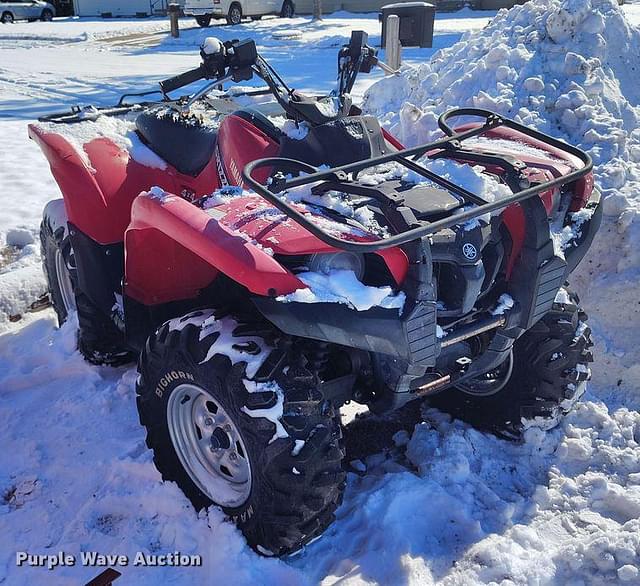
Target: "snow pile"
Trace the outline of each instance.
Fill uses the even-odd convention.
[[[376,287],[364,285],[357,277],[352,270],[331,270],[327,274],[309,271],[300,273],[296,275],[308,288],[298,290],[288,295],[277,297],[280,302],[319,303],[342,303],[358,311],[365,311],[377,306],[389,309],[397,309],[401,311],[404,306],[405,294],[401,292],[395,295],[390,286]]]
[[[640,476],[640,452],[634,439],[640,420],[636,412],[621,408],[609,414],[603,405],[588,401],[568,416],[566,429],[544,433],[536,429],[528,430],[525,444],[516,444],[482,433],[433,409],[423,411],[425,422],[417,426],[411,437],[402,431],[394,437],[400,448],[394,456],[373,455],[365,459],[366,475],[350,479],[343,508],[338,509],[338,528],[329,531],[331,538],[314,543],[294,565],[310,570],[329,584],[348,575],[350,583],[398,584],[398,575],[409,584],[608,584],[626,580],[637,585],[640,544]],[[343,563],[316,566],[318,560],[331,559],[339,554]]]
[[[507,11],[501,11],[484,30],[463,36],[461,41],[436,53],[431,60],[414,67],[405,67],[399,76],[385,78],[371,87],[365,98],[365,109],[382,119],[387,127],[409,146],[441,137],[437,124],[438,116],[451,108],[468,106],[490,109],[588,150],[594,161],[596,184],[604,197],[605,221],[590,253],[571,279],[591,314],[593,327],[600,336],[596,355],[606,353],[607,368],[594,369],[594,373],[602,373],[604,383],[611,369],[623,369],[635,384],[640,384],[640,374],[634,365],[640,361],[640,350],[636,341],[636,333],[640,327],[636,284],[640,271],[640,221],[640,86],[637,82],[640,59],[640,30],[628,23],[623,12],[614,0],[533,0]],[[499,142],[492,141],[492,148],[506,148]],[[606,331],[616,331],[615,338],[608,339]],[[572,236],[560,235],[560,245]]]
[[[40,259],[40,244],[35,230],[21,227],[8,230],[5,236],[5,244],[0,243],[0,331],[7,327],[8,319],[12,316],[19,316],[36,300],[44,294],[46,287],[41,263],[34,263],[34,259]]]

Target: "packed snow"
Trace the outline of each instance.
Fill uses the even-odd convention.
[[[180,39],[167,39],[165,19],[102,21],[70,19],[0,26],[0,104],[2,204],[0,224],[0,404],[0,522],[0,582],[74,584],[92,579],[101,569],[82,567],[35,568],[15,566],[16,550],[42,554],[96,550],[102,553],[180,553],[202,555],[202,568],[124,566],[122,581],[140,584],[200,584],[210,582],[242,584],[577,584],[640,583],[640,416],[639,279],[640,87],[638,83],[640,4],[621,7],[609,0],[534,0],[501,13],[464,11],[437,16],[434,49],[406,49],[401,76],[384,78],[368,92],[364,105],[409,145],[437,136],[436,117],[450,107],[465,105],[490,107],[589,150],[595,161],[597,183],[605,199],[606,219],[592,251],[572,280],[587,309],[596,340],[593,384],[559,427],[546,433],[533,425],[520,445],[497,438],[423,405],[423,424],[398,434],[387,452],[367,456],[354,465],[336,524],[298,555],[282,560],[261,558],[248,548],[240,533],[215,506],[197,515],[176,485],[162,482],[145,445],[135,406],[135,368],[92,367],[76,352],[75,320],[57,330],[52,311],[24,314],[45,288],[39,259],[38,225],[45,202],[60,196],[39,148],[26,139],[26,124],[38,116],[82,101],[110,105],[124,89],[140,89],[197,64],[196,48],[211,31],[183,29]],[[317,92],[334,84],[336,50],[354,28],[363,28],[379,39],[377,15],[335,15],[316,25],[301,17],[284,24],[274,18],[218,30],[221,39],[255,34],[260,49],[295,87]],[[282,27],[302,32],[296,39],[273,38]],[[378,75],[357,82],[356,100]],[[156,46],[134,44],[147,35],[158,41]],[[216,338],[223,350],[230,351],[224,335]],[[211,333],[228,327],[210,323]],[[8,317],[23,315],[15,324]]]
[[[388,309],[398,309],[400,313],[405,303],[405,294],[401,292],[394,294],[390,286],[376,287],[364,285],[357,277],[353,270],[331,270],[327,273],[309,271],[301,272],[296,275],[307,287],[277,298],[280,302],[317,303],[340,303],[358,311],[365,311],[375,307],[380,307]]]

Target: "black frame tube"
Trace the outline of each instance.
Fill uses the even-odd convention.
[[[396,247],[421,238],[522,201],[555,187],[574,182],[592,171],[593,163],[589,155],[576,147],[487,110],[466,108],[448,111],[439,118],[439,124],[448,137],[416,147],[321,171],[309,164],[291,159],[273,157],[256,160],[245,166],[242,173],[244,179],[254,191],[263,197],[278,209],[325,243],[336,248],[353,252],[374,252],[385,248]],[[480,204],[476,208],[433,222],[422,221],[420,226],[384,239],[367,242],[354,242],[335,237],[321,229],[277,195],[287,189],[325,180],[339,181],[350,173],[354,173],[391,161],[395,161],[417,172],[463,197],[465,202]],[[444,150],[454,154],[462,141],[482,134],[499,126],[507,127],[557,148],[578,158],[584,166],[565,175],[525,189],[494,202],[486,202],[480,196],[471,193],[451,183],[418,164],[415,160],[431,150]],[[311,174],[278,183],[276,192],[272,192],[253,178],[253,172],[264,167],[300,171]],[[460,116],[473,116],[486,119],[483,125],[457,133],[447,125],[447,120]]]

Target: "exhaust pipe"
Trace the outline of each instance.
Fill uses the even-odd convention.
[[[415,397],[422,397],[434,393],[439,390],[443,387],[448,385],[451,381],[451,375],[446,375],[431,381],[417,388],[415,392]]]

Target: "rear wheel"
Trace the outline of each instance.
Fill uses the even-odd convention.
[[[590,377],[589,363],[593,360],[591,350],[593,345],[590,329],[586,324],[587,316],[580,307],[578,297],[567,290],[562,302],[554,303],[552,310],[516,341],[513,350],[513,365],[509,359],[490,376],[466,383],[464,387],[443,392],[429,401],[432,406],[442,409],[478,427],[488,429],[511,438],[519,438],[527,428],[534,426],[547,430],[555,427],[576,403],[585,391],[587,381]]]
[[[133,356],[125,347],[123,334],[109,317],[99,310],[89,297],[78,287],[78,273],[63,200],[51,200],[45,207],[40,232],[43,268],[48,284],[48,292],[60,326],[66,321],[71,313],[77,313],[79,326],[78,337],[78,349],[87,361],[96,364],[118,366],[132,361]]]
[[[211,22],[211,16],[206,15],[208,16],[196,16],[195,19],[197,23],[200,27],[205,28],[209,27]]]
[[[241,6],[237,3],[233,3],[230,7],[227,17],[227,23],[230,25],[236,25],[241,23],[242,17],[242,10]]]
[[[13,23],[14,21],[14,17],[12,13],[8,12],[4,12],[0,17],[0,21],[3,23]]]
[[[140,420],[147,430],[147,444],[154,452],[154,462],[165,480],[176,482],[197,510],[216,504],[240,527],[252,547],[264,555],[283,555],[295,551],[322,533],[334,518],[334,512],[341,501],[345,478],[341,465],[343,454],[340,444],[341,434],[339,415],[309,381],[296,378],[295,368],[282,364],[268,382],[254,383],[247,372],[254,373],[258,360],[270,351],[268,340],[246,325],[240,325],[230,317],[218,318],[210,311],[199,311],[167,323],[149,338],[140,358],[137,389]],[[226,349],[234,357],[235,363],[222,352]]]
[[[289,0],[285,0],[282,6],[280,16],[283,18],[292,18],[294,15],[295,10],[294,8],[294,4]]]
[[[73,250],[67,226],[67,219],[63,199],[49,201],[44,210],[40,231],[41,249],[43,268],[48,284],[48,290],[52,305],[57,315],[60,327],[67,319],[69,314],[76,311],[75,286],[77,279]]]
[[[41,16],[41,20],[47,22],[52,21],[53,19],[53,12],[49,9],[44,9],[42,12]]]

